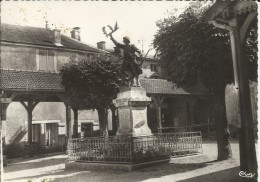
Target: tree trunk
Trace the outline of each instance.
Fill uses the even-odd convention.
[[[78,138],[78,109],[73,108],[74,115],[74,119],[73,132],[73,138]]]
[[[67,103],[65,104],[66,110],[66,143],[69,141],[67,140],[72,138],[71,131],[71,105],[70,107]]]
[[[230,133],[228,127],[228,123],[226,114],[225,97],[225,89],[223,89],[223,92],[220,92],[215,95],[215,102],[214,100],[215,108],[215,118],[217,134],[217,138],[218,154],[218,160],[224,160],[230,158],[231,158],[232,154],[230,143],[230,138],[231,140]]]
[[[98,110],[97,108],[99,119],[100,132],[100,136],[102,136],[107,137],[108,135],[108,119],[107,121],[108,114],[108,110],[105,108],[99,108]]]

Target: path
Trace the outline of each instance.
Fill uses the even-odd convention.
[[[101,172],[89,171],[64,171],[65,165],[66,155],[58,155],[49,157],[45,157],[36,159],[24,160],[20,162],[10,164],[4,168],[5,174],[5,182],[21,182],[25,181],[26,182],[30,179],[34,182],[40,182],[44,179],[48,179],[48,181],[65,182],[114,182],[138,182],[136,181],[145,182],[165,182],[169,181],[170,182],[183,180],[192,177],[240,165],[239,164],[239,158],[238,143],[236,142],[232,144],[233,158],[229,160],[216,162],[214,161],[217,157],[217,147],[216,143],[209,143],[203,144],[203,149],[204,155],[195,157],[191,157],[179,159],[175,159],[168,164],[163,164],[145,168],[137,171],[129,172],[113,172],[105,171]]]

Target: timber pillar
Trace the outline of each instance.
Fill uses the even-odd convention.
[[[248,59],[245,47],[248,36],[251,29],[257,19],[257,3],[253,1],[234,1],[235,3],[228,5],[222,6],[222,11],[219,10],[220,5],[213,8],[211,14],[215,13],[213,16],[211,15],[211,21],[213,18],[213,23],[216,27],[230,31],[230,40],[232,53],[234,76],[235,85],[239,96],[240,116],[240,120],[241,122],[238,126],[240,133],[239,145],[240,145],[240,171],[246,171],[247,174],[257,174],[257,163],[255,144],[254,131],[253,119],[252,114],[250,93],[248,72],[247,65]],[[240,179],[243,181],[257,181],[257,175],[255,177],[250,179],[244,178]],[[222,2],[218,2],[219,5]],[[218,12],[222,12],[221,14]]]
[[[186,100],[187,104],[187,114],[188,118],[187,121],[187,125],[188,127],[189,125],[189,129],[187,130],[191,131],[192,129],[190,126],[194,125],[193,124],[194,118],[194,107],[197,100],[197,98],[191,97],[190,97]]]
[[[161,110],[162,104],[165,98],[166,97],[160,96],[152,96],[152,100],[153,100],[155,104],[156,110],[157,123],[158,133],[162,133],[162,117]]]
[[[151,99],[146,96],[146,92],[145,89],[138,87],[121,87],[116,99],[113,101],[115,106],[119,109],[118,110],[119,126],[117,132],[117,136],[126,135],[137,137],[137,136],[141,136],[152,135],[151,131],[147,123],[147,105],[150,103]]]
[[[37,101],[29,100],[26,105],[25,103],[21,101],[20,103],[23,105],[27,112],[28,122],[27,120],[28,124],[27,122],[28,128],[28,144],[31,145],[32,143],[32,114],[33,110],[35,107],[39,102]]]

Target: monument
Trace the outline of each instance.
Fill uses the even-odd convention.
[[[119,125],[117,133],[117,136],[126,135],[135,136],[133,137],[152,135],[150,128],[148,127],[147,120],[147,105],[150,103],[151,99],[146,96],[146,90],[140,87],[120,87],[120,91],[117,96],[117,99],[114,100],[114,104],[118,109]]]
[[[138,136],[143,136],[152,135],[151,131],[147,123],[147,106],[151,101],[151,99],[147,97],[145,89],[141,88],[139,81],[139,76],[142,72],[141,65],[137,63],[137,58],[135,52],[139,54],[140,58],[143,58],[140,50],[133,45],[130,44],[130,37],[123,37],[124,44],[119,43],[114,39],[112,35],[115,31],[119,29],[116,22],[114,28],[108,25],[111,31],[109,34],[108,34],[103,26],[103,31],[106,36],[109,37],[116,46],[122,49],[124,54],[121,72],[121,80],[122,80],[121,84],[120,91],[117,96],[117,99],[114,100],[114,103],[118,110],[119,128],[118,126],[117,136],[126,135],[137,137]],[[132,76],[126,79],[125,72],[129,71]]]

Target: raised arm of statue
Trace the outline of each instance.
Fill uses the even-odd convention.
[[[124,44],[121,44],[116,41],[113,37],[111,33],[110,35],[110,38],[115,45],[120,48],[124,48]]]

